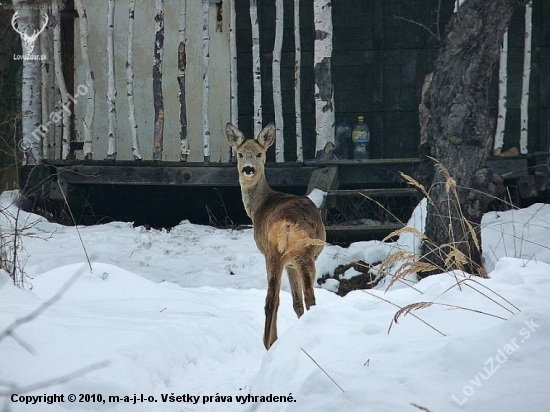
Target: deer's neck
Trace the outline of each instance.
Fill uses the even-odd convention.
[[[265,202],[266,198],[274,191],[269,186],[263,174],[259,179],[253,182],[249,182],[242,180],[240,181],[243,204],[248,215],[254,222],[254,217],[256,213],[262,206]]]

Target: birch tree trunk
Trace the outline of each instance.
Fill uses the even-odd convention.
[[[273,95],[275,118],[276,135],[275,150],[276,162],[284,162],[284,127],[282,101],[281,84],[281,74],[280,72],[282,52],[282,47],[284,27],[283,16],[284,18],[283,0],[276,0],[275,33],[275,37],[272,61],[272,73]]]
[[[116,86],[114,50],[114,24],[115,0],[108,0],[107,27],[107,36],[108,80],[107,96],[108,116],[108,141],[107,160],[116,160],[117,153],[116,144],[116,94],[117,96]]]
[[[295,106],[296,128],[296,153],[298,162],[303,162],[302,122],[301,117],[301,47],[300,24],[300,8],[299,6],[300,0],[294,0],[294,28],[295,50],[295,78],[294,90]]]
[[[505,133],[505,127],[507,111],[507,85],[508,77],[507,73],[508,69],[508,29],[504,35],[500,51],[499,70],[499,91],[498,110],[497,125],[495,135],[494,149],[493,154],[496,156],[500,155],[503,146]]]
[[[49,160],[54,158],[54,148],[56,127],[50,120],[50,116],[55,110],[55,88],[54,69],[52,64],[53,60],[53,39],[51,33],[51,26],[47,25],[39,37],[40,45],[40,54],[46,58],[41,62],[41,77],[42,111],[42,125],[50,124],[44,136],[42,144],[42,151],[44,158]],[[48,6],[48,13],[51,14],[51,11]]]
[[[54,64],[56,83],[59,89],[60,97],[61,101],[57,100],[56,112],[61,114],[62,118],[61,120],[62,126],[61,133],[55,138],[59,145],[56,149],[56,158],[66,159],[69,153],[70,131],[70,115],[68,111],[61,109],[64,107],[70,110],[70,102],[67,93],[67,89],[62,67],[61,50],[61,28],[59,10],[59,5],[61,0],[52,0],[52,14],[53,20],[52,24],[53,32]]]
[[[236,33],[237,28],[236,25],[236,17],[235,0],[230,0],[230,25],[229,27],[230,45],[230,102],[231,100],[230,111],[231,123],[237,127],[238,127],[238,89],[237,66],[237,56]],[[235,148],[231,147],[231,159],[235,161]]]
[[[85,84],[87,89],[86,98],[87,103],[86,112],[83,123],[83,130],[84,140],[83,151],[84,159],[91,160],[93,156],[92,145],[93,122],[95,107],[95,96],[94,77],[88,52],[88,38],[89,34],[87,16],[82,0],[75,0],[75,6],[78,12],[79,18],[80,40],[81,51],[83,67],[86,74]],[[66,159],[69,152],[69,141],[63,150]]]
[[[333,30],[332,21],[332,4],[330,0],[314,0],[315,39],[314,62],[315,92],[316,130],[316,152],[323,149],[328,141],[334,143],[334,108],[333,87],[331,73],[332,39]]]
[[[186,75],[186,45],[187,41],[186,34],[187,10],[187,0],[180,0],[180,9],[178,34],[179,38],[178,55],[178,72],[177,79],[179,86],[179,94],[178,94],[180,110],[180,138],[181,142],[180,155],[180,161],[185,162],[187,161],[190,151],[188,137],[187,122],[186,99],[186,87],[185,83]]]
[[[45,129],[38,129],[41,125],[42,115],[41,102],[42,104],[41,91],[41,62],[37,59],[23,59],[22,78],[22,94],[21,98],[22,120],[22,140],[18,146],[25,151],[25,157],[24,162],[30,164],[37,164],[41,162],[42,158],[42,140]],[[35,40],[29,41],[25,34],[33,32],[36,28],[36,23],[38,20],[38,14],[36,10],[24,8],[17,10],[18,16],[16,23],[17,30],[20,34],[22,47],[22,52],[24,56],[34,55],[38,53],[38,48]],[[16,1],[14,4],[21,3]]]
[[[524,52],[524,62],[522,88],[522,98],[520,108],[521,114],[520,151],[523,154],[528,153],[528,117],[529,95],[530,78],[531,68],[532,19],[532,1],[531,1],[526,5],[525,16],[525,29]]]
[[[164,109],[162,85],[162,67],[164,39],[164,0],[156,0],[155,27],[154,61],[153,66],[153,97],[155,117],[154,121],[153,160],[162,161],[164,122]]]
[[[134,86],[133,52],[134,27],[135,17],[135,0],[129,0],[128,38],[127,49],[126,78],[126,82],[128,105],[128,115],[132,138],[132,154],[134,160],[142,160],[140,149],[138,134],[138,128],[135,117]]]
[[[259,27],[257,9],[257,0],[250,0],[250,13],[252,32],[252,47],[253,69],[254,106],[254,138],[258,135],[262,129],[263,122],[262,109],[262,100],[261,73],[260,50]]]
[[[209,8],[210,4],[208,0],[203,0],[203,63],[203,109],[202,113],[203,117],[203,137],[204,159],[205,163],[210,161],[210,141],[209,118],[209,93],[210,89],[209,68]]]

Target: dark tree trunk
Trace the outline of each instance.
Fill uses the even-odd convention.
[[[430,115],[427,126],[428,140],[432,156],[441,164],[435,167],[433,182],[429,190],[430,198],[426,228],[427,240],[423,244],[423,260],[431,263],[441,269],[420,274],[421,278],[444,270],[459,269],[475,274],[485,274],[481,265],[481,252],[480,225],[482,216],[493,196],[498,195],[502,190],[502,178],[485,167],[484,162],[491,148],[494,122],[489,114],[488,103],[489,86],[499,54],[499,47],[515,8],[528,4],[528,0],[466,0],[450,20],[446,36],[436,63],[432,82],[425,95],[425,103]]]

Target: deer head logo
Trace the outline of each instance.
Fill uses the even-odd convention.
[[[27,28],[24,32],[19,30],[19,24],[17,24],[17,20],[20,18],[19,11],[16,11],[13,16],[11,22],[12,26],[16,32],[20,34],[21,37],[25,44],[28,53],[32,53],[34,50],[35,43],[39,35],[46,27],[48,23],[49,19],[48,15],[44,12],[42,17],[43,23],[42,27],[38,30],[33,30],[33,33],[30,35],[27,34]]]

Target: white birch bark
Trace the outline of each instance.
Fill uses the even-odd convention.
[[[204,159],[205,163],[210,161],[210,141],[209,118],[209,93],[210,89],[209,68],[209,44],[210,40],[209,35],[209,14],[210,4],[208,0],[203,0],[203,34],[203,103],[203,107],[202,111],[203,119],[203,137]]]
[[[275,38],[272,59],[272,73],[273,95],[275,118],[276,137],[275,148],[275,152],[276,162],[284,162],[284,127],[282,101],[281,82],[281,68],[282,47],[284,26],[283,19],[284,15],[283,0],[276,0],[275,3],[276,8],[275,25]]]
[[[55,134],[56,128],[54,123],[50,121],[50,115],[55,109],[55,90],[54,69],[52,64],[53,60],[53,41],[51,33],[51,26],[47,25],[39,37],[40,45],[40,54],[46,58],[41,61],[41,75],[42,119],[42,125],[48,125],[42,143],[42,149],[43,157],[49,160],[54,158],[54,152]],[[48,6],[47,13],[52,14]]]
[[[86,75],[85,85],[87,90],[86,97],[86,113],[83,122],[83,133],[84,137],[83,154],[85,159],[91,160],[93,156],[92,147],[92,136],[93,130],[92,126],[93,122],[95,107],[95,97],[94,78],[91,66],[90,58],[88,52],[88,43],[89,29],[87,15],[82,0],[75,0],[75,6],[78,12],[79,18],[80,42],[82,61],[84,72]],[[68,142],[66,147],[62,148],[66,159],[69,151]]]
[[[180,115],[180,139],[181,143],[180,152],[180,161],[187,161],[190,150],[188,136],[187,121],[186,98],[186,58],[187,60],[186,52],[187,40],[186,36],[187,10],[187,0],[180,0],[179,28],[178,29],[179,44],[178,49],[178,70],[177,79],[179,87],[179,94],[178,92]]]
[[[332,8],[330,0],[314,0],[315,39],[314,60],[315,92],[316,130],[316,153],[324,148],[327,142],[334,142],[334,106],[333,87],[331,73],[332,39],[333,30],[332,19]]]
[[[114,26],[115,0],[108,0],[107,27],[107,71],[108,80],[107,89],[108,124],[108,139],[107,160],[116,160],[117,153],[116,144],[116,97],[117,93],[116,88],[114,49]]]
[[[42,120],[41,97],[41,64],[40,60],[34,59],[23,59],[22,78],[21,102],[22,114],[22,140],[18,146],[25,151],[24,163],[35,164],[41,163],[42,158],[42,141],[44,133],[44,129],[39,129]],[[20,34],[23,55],[29,55],[38,54],[39,50],[36,40],[29,41],[26,35],[32,33],[37,29],[36,22],[38,22],[38,13],[36,10],[24,9],[17,9],[16,29]],[[19,1],[15,1],[14,4],[19,4]]]
[[[51,117],[56,116],[55,129],[55,137],[53,149],[53,159],[57,160],[61,159],[61,153],[63,133],[63,120],[64,118],[62,112],[62,96],[57,82],[55,81],[53,85],[54,95],[53,93],[54,105],[54,112],[55,114]],[[61,114],[61,117],[58,115]]]
[[[230,46],[230,113],[231,123],[237,127],[238,127],[238,89],[237,66],[237,56],[236,33],[236,15],[235,0],[230,0],[230,24],[229,26]],[[234,161],[235,155],[235,148],[231,146],[231,156]]]
[[[498,110],[497,125],[495,135],[494,149],[493,154],[496,156],[500,155],[504,142],[506,117],[507,113],[507,87],[508,77],[507,73],[508,69],[508,31],[507,29],[503,36],[503,40],[500,51],[499,70],[499,91]]]
[[[526,5],[525,20],[525,30],[524,53],[524,61],[522,87],[522,97],[520,107],[521,116],[520,147],[520,152],[524,154],[528,153],[528,117],[529,95],[529,91],[531,67],[532,20],[532,0]]]
[[[138,131],[138,128],[135,116],[134,85],[133,53],[134,26],[135,18],[135,0],[129,0],[128,36],[127,49],[126,80],[126,84],[128,104],[128,115],[132,139],[132,154],[134,160],[142,160],[142,156],[140,150]]]
[[[156,8],[155,19],[155,36],[154,51],[153,74],[153,98],[155,117],[154,122],[153,153],[153,160],[162,161],[164,122],[164,107],[162,85],[162,68],[163,58],[164,36],[164,0],[156,0],[155,6]]]
[[[297,161],[302,163],[303,159],[302,125],[301,114],[301,47],[300,24],[300,8],[299,6],[300,0],[294,0],[294,27],[295,49],[295,66],[294,64],[295,76],[294,92],[295,104],[296,130],[296,149]]]
[[[56,82],[59,89],[60,96],[60,100],[56,100],[56,113],[60,113],[62,117],[61,121],[56,122],[57,125],[61,124],[61,132],[57,126],[56,139],[58,146],[56,148],[56,159],[66,159],[69,153],[70,131],[70,113],[62,108],[64,107],[70,110],[70,102],[67,93],[67,89],[62,67],[61,50],[61,30],[59,10],[60,0],[52,0],[52,18],[54,58],[54,67]]]
[[[257,9],[257,0],[250,0],[250,13],[252,32],[252,47],[253,69],[254,108],[254,137],[257,137],[262,129],[263,122],[262,109],[262,104],[261,100],[262,96],[261,77],[260,48],[259,29]]]

